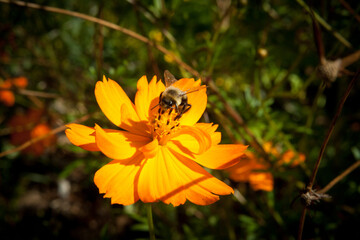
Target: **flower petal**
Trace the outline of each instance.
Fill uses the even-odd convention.
[[[157,108],[153,108],[158,104],[160,95],[164,90],[165,88],[161,81],[157,82],[157,78],[155,75],[152,79],[148,85],[148,83],[145,75],[141,78],[140,78],[137,84],[137,92],[135,98],[135,107],[138,115],[141,120],[147,121],[149,120],[149,116],[152,115],[157,112]]]
[[[142,170],[140,174],[139,181],[138,190],[140,199],[144,202],[153,202],[162,201],[168,204],[172,204],[175,206],[182,204],[186,201],[185,194],[181,191],[183,191],[182,182],[172,168],[170,159],[164,155],[164,147],[159,147],[159,153],[151,159],[147,159]]]
[[[230,174],[229,178],[235,181],[240,182],[245,182],[249,181],[250,174],[251,174],[254,167],[253,161],[248,158],[244,159],[237,164],[225,170],[230,173]]]
[[[195,127],[199,128],[208,133],[211,137],[212,146],[219,144],[221,141],[221,133],[219,132],[215,132],[218,127],[218,125],[217,124],[207,123],[197,123],[196,122]]]
[[[274,183],[272,174],[268,172],[253,172],[249,177],[249,182],[252,189],[256,191],[258,190],[269,191],[269,192],[274,190],[273,189]]]
[[[212,169],[223,169],[228,168],[236,164],[240,161],[242,157],[245,157],[244,153],[247,148],[247,146],[240,144],[223,144],[217,145],[212,147],[204,153],[200,155],[195,155],[195,161],[205,167]]]
[[[95,134],[94,136],[95,129],[93,128],[78,124],[67,124],[69,125],[65,125],[69,128],[65,130],[65,133],[70,142],[77,146],[89,151],[101,151],[98,147],[95,142]]]
[[[114,130],[110,131],[108,130],[107,132],[98,125],[96,125],[95,128],[96,143],[99,148],[104,154],[110,158],[114,159],[121,160],[129,159],[135,156],[136,153],[139,153],[139,148],[149,143],[152,139],[138,135],[137,135],[124,131]]]
[[[282,165],[294,167],[304,162],[306,158],[304,154],[302,153],[297,153],[292,150],[288,150],[282,155],[280,159],[277,163],[277,165]]]
[[[148,120],[148,111],[150,103],[148,102],[149,98],[148,96],[149,94],[148,89],[149,91],[148,82],[146,76],[144,76],[140,78],[137,83],[137,92],[135,98],[135,108],[138,115],[141,120]]]
[[[138,154],[128,161],[127,162],[116,160],[114,160],[104,166],[96,172],[94,177],[94,181],[98,188],[100,193],[105,193],[104,198],[111,198],[111,203],[113,204],[117,203],[118,204],[129,205],[134,203],[139,200],[137,189],[138,176],[141,169],[142,154]]]
[[[219,198],[216,194],[223,195],[232,193],[234,191],[229,186],[215,178],[210,174],[194,162],[179,154],[173,153],[166,147],[160,147],[159,153],[153,159],[147,159],[140,174],[139,179],[138,192],[140,199],[144,202],[155,202],[160,201],[177,206],[184,203],[187,199],[196,204],[203,205],[208,205],[218,200]]]
[[[207,103],[207,99],[206,88],[202,88],[197,91],[192,92],[190,91],[195,90],[199,88],[201,83],[201,80],[195,81],[192,79],[187,78],[183,78],[174,83],[173,86],[180,88],[181,90],[189,92],[187,95],[188,99],[188,103],[192,105],[189,111],[182,116],[180,120],[182,126],[183,125],[193,126],[200,118],[204,112],[206,108]]]
[[[183,179],[187,198],[195,204],[204,205],[210,204],[218,200],[218,195],[227,195],[233,193],[233,189],[221,181],[214,177],[204,169],[196,163],[190,159],[168,148],[169,155],[172,156],[174,161],[172,161],[177,168],[177,170],[181,175]]]
[[[201,129],[201,128],[192,127],[188,126],[183,126],[179,131],[175,133],[177,135],[175,135],[171,138],[171,142],[174,144],[185,153],[191,156],[193,155],[191,154],[201,154],[208,150],[211,146],[211,138],[209,134]]]
[[[110,79],[108,81],[104,75],[103,80],[96,83],[95,92],[96,99],[102,111],[110,121],[121,128],[125,129],[131,132],[137,127],[133,125],[135,122],[139,122],[140,120],[135,110],[134,104],[130,100],[126,94],[120,86],[116,82]],[[126,111],[126,114],[122,113]]]
[[[155,157],[155,156],[158,152],[158,148],[159,144],[158,140],[155,138],[154,140],[147,144],[139,148],[140,151],[143,152],[144,155],[146,159]]]

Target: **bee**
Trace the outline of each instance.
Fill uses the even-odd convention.
[[[177,115],[174,120],[181,118],[184,113],[188,112],[191,108],[191,104],[188,103],[188,99],[187,94],[193,92],[200,90],[202,88],[200,88],[193,90],[182,91],[182,90],[172,85],[177,81],[179,81],[167,70],[165,70],[164,74],[164,78],[166,89],[161,93],[159,98],[159,102],[154,108],[157,106],[160,106],[159,110],[159,114],[163,114],[166,110],[170,109],[169,114],[171,114],[174,109],[177,114]]]

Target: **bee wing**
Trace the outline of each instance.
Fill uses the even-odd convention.
[[[206,85],[202,85],[197,87],[196,87],[186,90],[184,94],[187,94],[195,92],[206,88],[208,87]]]
[[[164,79],[166,87],[169,87],[170,86],[178,80],[173,76],[175,75],[171,74],[168,70],[165,70],[164,73]]]

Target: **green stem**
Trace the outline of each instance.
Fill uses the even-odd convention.
[[[150,203],[145,205],[147,205],[147,214],[149,229],[150,240],[154,240],[156,239],[155,236],[154,226],[153,222],[152,213],[152,206]]]

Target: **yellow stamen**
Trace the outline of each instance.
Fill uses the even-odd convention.
[[[171,109],[169,109],[165,111],[166,112],[156,114],[152,122],[152,132],[153,138],[157,138],[159,142],[160,145],[166,145],[167,141],[170,139],[172,134],[178,130],[180,124],[179,119],[174,119],[179,115],[175,111],[171,111]]]

